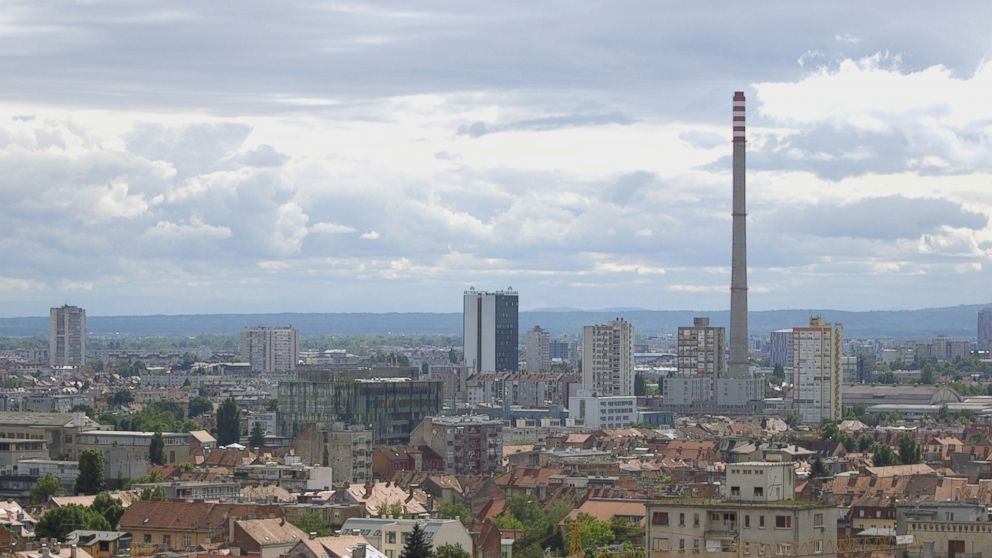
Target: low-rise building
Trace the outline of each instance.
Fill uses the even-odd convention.
[[[921,545],[906,552],[907,558],[938,557],[958,557],[979,558],[989,555],[992,536],[992,523],[987,506],[977,501],[957,502],[923,502],[896,505],[896,535],[905,537],[912,536],[913,542]]]
[[[145,555],[159,548],[176,551],[187,551],[204,544],[224,542],[228,539],[230,522],[239,519],[284,518],[282,510],[278,505],[236,504],[172,501],[137,501],[127,508],[119,521],[119,529],[132,534],[134,555]]]
[[[593,392],[586,390],[581,390],[577,396],[569,399],[569,417],[585,427],[594,429],[607,428],[624,428],[637,421],[637,396],[629,395],[600,396]]]
[[[96,449],[103,452],[105,460],[105,471],[107,480],[129,479],[144,476],[150,463],[149,450],[154,432],[103,431],[94,430],[77,433],[72,441],[66,444],[66,458],[70,460],[78,460],[82,452],[87,449]],[[190,437],[189,433],[162,433],[164,445],[164,459],[166,464],[179,464],[189,461]]]
[[[407,519],[356,518],[345,522],[342,530],[346,533],[359,533],[389,558],[399,558],[405,544],[415,525],[419,523],[434,548],[448,544],[459,546],[472,556],[473,552],[472,536],[459,520],[443,519],[417,520]]]

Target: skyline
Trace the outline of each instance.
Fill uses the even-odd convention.
[[[324,3],[279,8],[247,2],[242,13],[226,14],[212,6],[106,2],[86,7],[24,2],[3,8],[0,63],[12,82],[0,96],[0,211],[5,267],[0,273],[0,316],[35,316],[68,302],[95,316],[192,313],[458,311],[463,290],[513,287],[521,293],[521,310],[553,307],[718,310],[729,307],[731,198],[729,100],[736,89],[748,95],[749,303],[752,311],[785,308],[898,309],[988,303],[992,261],[991,110],[981,97],[992,88],[992,6],[977,3],[949,15],[934,7],[842,3],[825,8],[776,3],[773,17],[711,5],[646,4],[624,13],[604,4],[522,6],[428,2],[411,9],[405,4]]]

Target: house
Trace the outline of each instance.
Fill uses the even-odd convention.
[[[240,549],[242,555],[257,556],[264,558],[275,558],[286,553],[302,539],[308,535],[284,518],[270,518],[268,519],[253,519],[237,520],[232,522],[229,544]]]
[[[415,525],[419,523],[427,538],[435,548],[447,544],[459,546],[469,553],[473,555],[473,541],[471,535],[459,520],[441,519],[418,520],[410,519],[364,518],[352,518],[345,522],[342,529],[344,533],[360,534],[389,558],[399,558],[408,537]]]
[[[388,558],[372,545],[362,535],[342,535],[330,537],[305,537],[296,543],[286,555],[290,558]]]
[[[577,508],[572,510],[564,521],[574,520],[581,514],[589,515],[599,520],[609,521],[620,519],[641,525],[645,525],[646,507],[644,501],[610,498],[589,498]]]
[[[136,548],[135,554],[145,554],[155,549],[186,550],[200,545],[226,541],[228,537],[229,521],[239,519],[284,518],[284,513],[278,505],[241,504],[170,501],[137,501],[127,508],[119,523],[119,529],[131,533],[133,540],[132,547]]]
[[[64,542],[66,546],[74,545],[78,548],[84,550],[94,558],[110,558],[124,554],[129,556],[132,537],[129,533],[118,531],[106,531],[74,530],[67,535]]]

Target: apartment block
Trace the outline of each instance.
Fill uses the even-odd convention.
[[[793,363],[792,367],[794,388],[793,397],[795,410],[806,424],[817,424],[827,421],[840,421],[843,417],[842,398],[841,394],[842,372],[841,360],[843,343],[843,332],[841,324],[830,324],[820,317],[813,317],[808,326],[793,328]]]
[[[410,435],[410,443],[414,446],[426,446],[444,458],[446,472],[450,474],[487,474],[502,471],[502,421],[478,415],[434,417],[425,418]]]
[[[692,377],[696,376],[714,378],[723,376],[726,370],[725,352],[726,348],[725,329],[721,327],[714,327],[709,325],[709,318],[703,317],[696,317],[693,326],[679,327],[677,333],[677,375],[685,377]]]
[[[550,333],[538,326],[536,326],[527,332],[527,336],[525,356],[526,368],[529,373],[539,373],[548,371],[551,367],[550,342]]]
[[[584,389],[596,392],[599,396],[628,396],[634,394],[634,351],[633,347],[634,329],[631,323],[621,318],[607,324],[584,326],[583,330],[582,365],[582,383]]]
[[[240,343],[240,358],[249,363],[251,368],[254,372],[266,374],[277,373],[290,373],[295,371],[298,360],[298,331],[291,326],[270,327],[265,325],[242,329]]]
[[[85,365],[86,349],[86,310],[75,306],[65,305],[61,307],[50,308],[49,357],[50,365],[54,367],[76,367]]]

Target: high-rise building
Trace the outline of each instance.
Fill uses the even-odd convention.
[[[240,355],[243,360],[249,362],[253,371],[263,373],[290,373],[295,371],[298,358],[298,331],[291,326],[270,327],[265,325],[242,329],[240,341]]]
[[[550,334],[539,326],[536,326],[527,333],[526,354],[525,361],[528,372],[535,373],[544,372],[550,370],[551,365],[550,346]]]
[[[732,107],[733,152],[732,217],[732,268],[731,287],[729,376],[740,378],[749,376],[749,356],[747,282],[746,238],[745,137],[745,97],[743,92],[735,92]]]
[[[984,308],[978,312],[977,337],[977,346],[978,350],[988,351],[992,350],[992,308]]]
[[[710,326],[708,317],[698,317],[694,319],[694,325],[679,327],[677,334],[677,372],[679,376],[690,377],[708,377],[712,378],[721,377],[726,373],[725,360],[725,329],[721,327]]]
[[[793,332],[791,328],[772,331],[770,334],[770,346],[769,355],[772,366],[777,366],[790,367],[792,364],[792,346]]]
[[[518,343],[518,293],[510,289],[504,291],[488,292],[477,291],[473,288],[464,293],[463,329],[463,348],[464,362],[473,372],[494,372],[517,371],[519,366]]]
[[[582,363],[582,387],[601,396],[622,396],[634,394],[634,353],[633,349],[634,331],[632,324],[624,319],[617,319],[607,324],[584,326],[583,330]]]
[[[830,324],[820,317],[812,317],[808,326],[793,327],[793,400],[795,409],[804,423],[817,424],[827,421],[840,421],[843,417],[842,398],[841,400],[843,331],[841,324]]]
[[[65,305],[61,307],[54,307],[50,309],[49,361],[51,366],[85,366],[86,346],[86,314],[85,309],[74,306]]]

